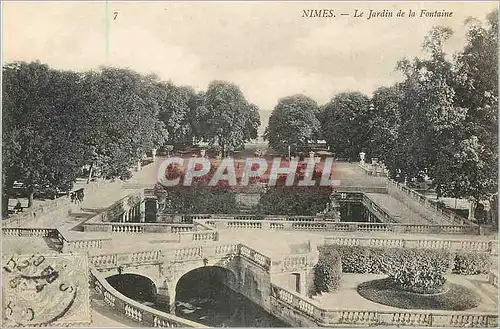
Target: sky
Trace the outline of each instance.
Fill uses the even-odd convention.
[[[359,91],[369,95],[379,86],[388,86],[402,78],[394,69],[398,60],[423,55],[421,46],[425,35],[435,25],[449,26],[455,31],[445,48],[451,53],[461,50],[465,42],[465,19],[470,16],[482,19],[497,7],[497,2],[447,2],[435,3],[413,2],[347,2],[186,2],[3,2],[2,25],[2,62],[38,60],[58,69],[89,70],[104,65],[129,68],[144,73],[155,73],[162,79],[204,90],[212,80],[225,80],[238,84],[249,102],[256,104],[261,110],[262,132],[267,124],[268,116],[280,98],[299,93],[310,96],[320,104],[326,103],[337,93],[347,91]],[[336,17],[303,17],[303,10],[331,9]],[[442,18],[419,17],[421,9],[453,12],[452,17]],[[393,12],[393,17],[378,17],[367,19],[369,10],[380,11]],[[417,13],[415,17],[407,17],[409,9]],[[363,17],[354,17],[355,10],[364,13]],[[406,17],[395,17],[400,9]]]

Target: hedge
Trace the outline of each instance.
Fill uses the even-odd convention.
[[[453,256],[449,251],[432,249],[379,248],[356,246],[345,246],[330,245],[320,248],[320,258],[322,253],[330,253],[337,251],[341,257],[342,271],[349,273],[363,273],[386,274],[404,290],[421,293],[433,293],[441,289],[446,281],[445,275],[450,273],[453,263]]]
[[[491,255],[487,253],[458,252],[455,256],[454,261],[454,265],[452,273],[456,274],[467,275],[486,274],[490,272],[492,265]]]
[[[312,294],[316,294],[326,292],[333,292],[337,290],[340,284],[342,269],[341,265],[340,254],[335,250],[328,248],[319,247],[320,251],[318,262],[314,268],[314,282]]]
[[[368,247],[360,246],[350,246],[328,245],[338,251],[341,256],[342,266],[342,272],[347,273],[363,273],[384,274],[383,268],[384,258],[387,257],[387,248]],[[466,275],[487,274],[491,270],[492,264],[491,257],[488,253],[470,252],[458,252],[454,254],[452,272],[454,274]],[[421,249],[427,253],[428,249]]]

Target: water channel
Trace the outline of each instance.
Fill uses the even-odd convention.
[[[241,295],[228,288],[218,280],[214,280],[209,273],[188,273],[179,283],[177,288],[175,314],[180,317],[211,327],[290,327],[290,326],[268,313],[262,308]],[[147,278],[136,275],[123,274],[109,277],[106,279],[113,287],[126,296],[136,301],[164,312],[168,312],[168,306],[156,303],[155,292],[156,288],[152,282]]]

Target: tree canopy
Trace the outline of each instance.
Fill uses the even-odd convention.
[[[352,92],[348,93],[341,93],[337,95],[327,104],[322,109],[321,115],[323,136],[330,146],[330,150],[340,157],[348,158],[354,160],[360,155],[357,155],[367,147],[371,129],[371,121],[370,99],[366,96],[358,92]]]
[[[270,117],[269,122],[264,135],[265,139],[269,141],[269,145],[275,150],[279,152],[285,152],[290,145],[296,147],[305,145],[319,133],[320,128],[320,124],[317,118],[319,109],[317,103],[309,97],[302,95],[292,95],[294,96],[285,97],[279,100]]]
[[[131,175],[131,169],[150,150],[166,144],[184,147],[203,140],[231,148],[241,148],[244,142],[257,137],[257,129],[260,124],[259,108],[248,102],[236,85],[220,81],[213,82],[206,92],[197,92],[189,87],[176,86],[170,82],[163,82],[153,75],[143,75],[128,69],[106,67],[86,72],[60,71],[38,62],[15,62],[3,65],[3,117],[2,136],[3,140],[2,175],[4,206],[15,181],[22,183],[31,207],[35,190],[50,188],[66,191],[71,189],[83,166],[88,165],[97,169],[102,177],[109,179],[128,179]]]

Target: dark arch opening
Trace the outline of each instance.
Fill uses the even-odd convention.
[[[235,288],[236,280],[234,273],[227,269],[215,266],[206,266],[204,267],[197,268],[183,275],[179,280],[176,287],[176,300],[187,299],[199,296],[206,296],[206,298],[211,298],[216,297],[220,288],[230,287]]]
[[[106,278],[107,281],[111,286],[124,295],[138,302],[151,306],[156,303],[157,288],[153,281],[147,277],[136,274],[118,274]]]
[[[176,288],[176,298],[175,315],[212,327],[290,327],[287,324],[279,320],[267,312],[262,308],[234,290],[238,290],[239,288],[236,275],[231,271],[225,268],[210,266],[205,266],[191,271],[182,276],[178,282]]]

